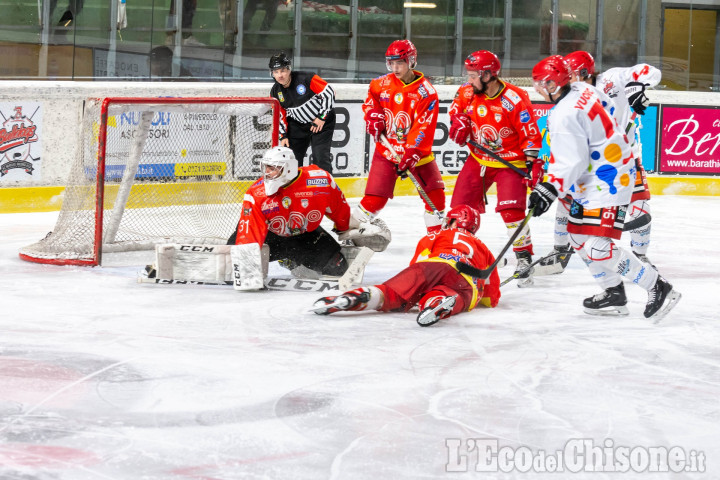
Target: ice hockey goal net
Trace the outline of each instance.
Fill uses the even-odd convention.
[[[245,191],[260,175],[259,160],[265,150],[276,144],[279,117],[277,100],[269,98],[108,98],[87,100],[84,110],[78,153],[65,188],[63,203],[55,228],[43,239],[20,250],[20,257],[27,261],[63,265],[100,265],[103,253],[149,249],[158,243],[174,243],[223,244],[236,228]]]

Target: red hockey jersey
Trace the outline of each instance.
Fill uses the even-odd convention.
[[[527,92],[513,85],[500,81],[502,87],[492,98],[484,94],[475,95],[472,84],[466,83],[459,88],[449,110],[450,117],[463,112],[470,117],[472,124],[471,139],[518,167],[525,168],[526,152],[539,151],[542,145],[542,139],[536,123],[536,118]],[[471,154],[480,164],[497,168],[507,168],[478,149],[468,144]]]
[[[268,231],[283,237],[289,237],[318,229],[325,214],[333,221],[338,231],[343,231],[349,229],[350,208],[343,194],[330,174],[315,165],[300,168],[298,177],[288,185],[279,189],[275,194],[268,197],[265,193],[263,178],[259,179],[249,188],[244,197],[241,215],[237,231],[236,244],[264,243]]]
[[[459,260],[479,269],[484,269],[494,262],[495,258],[482,241],[475,236],[455,228],[442,230],[436,234],[424,236],[418,243],[411,265],[417,262],[442,262],[447,263],[455,267],[455,262]],[[500,299],[499,278],[496,268],[487,280],[482,280],[458,273],[469,282],[473,289],[473,297],[468,310],[473,309],[478,303],[488,307],[495,307]]]
[[[402,158],[405,152],[405,148],[414,148],[419,150],[422,158],[417,165],[422,165],[435,160],[432,150],[439,109],[439,104],[437,92],[430,82],[425,78],[421,72],[413,71],[417,77],[414,81],[407,85],[391,73],[372,80],[369,87],[368,95],[362,108],[365,114],[369,111],[375,109],[380,109],[384,111],[386,127],[386,135],[398,155]],[[377,142],[375,148],[387,159],[395,163],[394,155],[386,149],[382,143]]]

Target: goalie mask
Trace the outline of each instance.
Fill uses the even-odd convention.
[[[454,207],[447,213],[443,222],[443,228],[446,229],[452,227],[465,229],[474,235],[480,227],[480,215],[478,211],[469,205],[459,205]]]
[[[266,196],[274,195],[280,188],[285,186],[292,182],[298,175],[298,163],[292,150],[286,147],[277,146],[272,148],[265,153],[261,161],[261,168],[265,189]]]

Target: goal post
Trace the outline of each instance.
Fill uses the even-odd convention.
[[[61,265],[101,265],[103,253],[151,249],[158,243],[224,244],[237,225],[245,191],[260,175],[259,160],[267,149],[278,144],[279,102],[271,97],[183,98],[157,98],[108,98],[87,100],[84,107],[77,155],[71,169],[63,195],[63,203],[54,229],[44,239],[20,249],[20,258],[31,262]]]

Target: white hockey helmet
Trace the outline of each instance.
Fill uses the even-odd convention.
[[[298,176],[298,162],[294,155],[293,151],[287,147],[277,146],[266,151],[261,160],[261,169],[263,176],[266,195],[270,196],[276,193],[282,187],[288,184]]]

